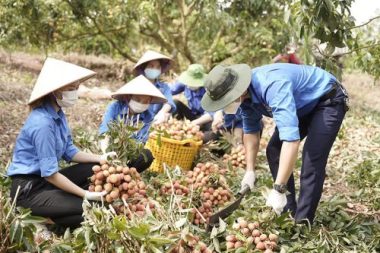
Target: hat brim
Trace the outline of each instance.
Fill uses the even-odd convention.
[[[152,59],[142,62],[138,65],[135,66],[132,72],[136,76],[140,75],[144,75],[144,67],[147,63],[151,61],[156,60],[160,61],[161,69],[161,73],[165,73],[171,69],[173,60],[169,59],[159,58],[155,58],[157,59]]]
[[[206,75],[202,75],[204,76],[201,78],[195,78],[190,75],[189,75],[187,71],[186,71],[182,73],[181,74],[178,79],[179,82],[185,84],[186,86],[195,87],[203,87],[205,81]]]
[[[145,94],[133,93],[129,93],[127,94],[112,94],[111,97],[117,100],[123,100],[124,97],[127,96],[139,95],[150,96],[152,99],[150,103],[151,104],[163,104],[167,102],[167,99],[162,98],[151,95]]]
[[[152,104],[159,103],[163,103],[167,102],[167,100],[160,90],[154,86],[151,82],[142,75],[140,75],[137,77],[125,84],[115,92],[111,94],[111,97],[118,100],[123,100],[124,96],[130,96],[135,95],[148,96],[152,98],[150,103]]]
[[[229,91],[221,98],[217,100],[213,100],[206,92],[201,101],[202,108],[206,111],[213,112],[220,110],[224,108],[240,97],[248,88],[251,81],[251,70],[249,66],[245,64],[237,64],[226,67],[226,69],[231,69],[237,72],[238,78],[234,87]]]

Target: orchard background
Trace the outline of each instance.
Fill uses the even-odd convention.
[[[85,0],[28,0],[24,1],[0,0],[0,165],[0,252],[167,252],[182,244],[191,252],[198,252],[187,244],[194,239],[197,245],[205,245],[213,252],[225,252],[231,235],[237,235],[235,220],[260,223],[261,233],[278,235],[276,252],[380,252],[380,113],[379,86],[380,68],[379,15],[357,25],[349,10],[354,1],[324,0],[246,0],[242,1],[180,0],[167,1]],[[200,226],[194,224],[188,213],[178,211],[177,204],[192,201],[190,196],[178,198],[174,193],[170,199],[157,195],[148,184],[147,195],[156,202],[158,211],[135,217],[118,216],[105,205],[86,209],[86,220],[79,230],[69,231],[49,242],[37,242],[34,237],[34,223],[42,221],[23,210],[16,209],[9,198],[9,180],[5,176],[6,167],[10,162],[15,139],[28,113],[26,104],[38,73],[46,56],[57,57],[92,69],[98,73],[97,77],[85,83],[90,87],[104,87],[114,91],[131,78],[131,67],[146,49],[153,49],[172,56],[175,61],[175,69],[166,77],[169,82],[191,63],[202,63],[208,70],[218,63],[246,63],[253,67],[267,63],[290,42],[298,44],[298,54],[304,63],[321,66],[341,77],[351,96],[351,106],[330,156],[323,196],[314,226],[294,225],[288,215],[277,217],[266,208],[264,198],[266,188],[271,187],[272,181],[265,157],[265,144],[261,148],[258,169],[258,184],[254,193],[244,200],[240,209],[218,230],[208,233]],[[96,131],[109,100],[80,99],[75,108],[66,110],[77,146],[94,152],[98,151]],[[142,181],[163,184],[186,178],[186,174],[173,173],[158,175],[147,173],[142,175]],[[223,165],[223,158],[209,151],[224,145],[220,143],[202,149],[199,161]],[[228,170],[225,176],[230,190],[236,192],[242,172]],[[335,47],[345,48],[342,70],[334,57]],[[232,252],[254,252],[245,238],[239,238],[244,246],[228,250]],[[315,59],[315,45],[326,42],[327,46],[319,60]],[[263,139],[264,144],[270,136],[272,123],[267,119]],[[299,162],[294,174],[299,174]]]

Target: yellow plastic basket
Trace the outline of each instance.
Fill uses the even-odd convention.
[[[160,136],[160,142],[156,141],[158,137],[154,136],[150,136],[146,144],[146,148],[148,148],[152,153],[155,159],[154,160],[150,167],[151,170],[162,173],[164,170],[163,163],[164,163],[171,167],[175,167],[177,165],[184,170],[190,170],[196,156],[202,144],[202,141],[195,141],[190,139],[184,140],[175,140]]]

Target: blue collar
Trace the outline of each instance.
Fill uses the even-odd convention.
[[[50,115],[52,116],[54,120],[57,120],[62,118],[64,114],[62,110],[60,108],[58,112],[56,110],[55,112],[54,106],[50,103],[52,102],[45,102],[44,105],[44,107],[49,114]]]

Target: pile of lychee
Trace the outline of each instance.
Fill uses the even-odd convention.
[[[232,196],[227,184],[226,180],[223,175],[225,173],[225,169],[220,169],[219,166],[210,162],[204,163],[198,163],[195,168],[191,171],[187,171],[187,181],[189,185],[193,185],[193,189],[198,189],[196,190],[200,193],[198,203],[200,204],[194,212],[194,224],[198,225],[199,224],[209,223],[209,219],[213,213],[213,210],[217,210],[217,208],[224,205],[231,200]]]
[[[228,163],[230,163],[233,169],[241,168],[245,168],[246,166],[245,150],[243,146],[239,146],[235,148],[235,147],[232,148],[230,154],[224,154],[223,158],[223,162]]]
[[[189,189],[186,185],[186,183],[179,180],[174,180],[172,184],[168,182],[162,185],[160,189],[160,194],[163,195],[170,195],[172,194],[186,196],[188,195],[190,190]]]
[[[205,243],[201,241],[199,236],[196,236],[190,233],[189,233],[181,239],[175,247],[169,250],[169,253],[183,253],[187,252],[196,253],[213,253],[213,251],[209,249]]]
[[[271,253],[277,249],[278,235],[272,233],[266,234],[260,227],[260,223],[256,221],[257,222],[249,222],[242,218],[240,218],[232,225],[233,232],[226,236],[226,246],[228,251],[232,251],[242,247],[248,247],[252,249],[257,249],[263,251],[266,253]],[[236,235],[239,234],[239,236]],[[244,240],[241,239],[244,238]]]
[[[161,136],[177,140],[181,140],[190,139],[197,141],[198,141],[202,140],[203,136],[203,132],[200,131],[200,127],[197,125],[192,124],[189,120],[178,120],[174,118],[171,119],[170,118],[167,122],[154,126],[153,125],[153,130],[150,135],[156,136],[161,135]]]
[[[89,187],[89,191],[101,192],[106,190],[105,200],[109,203],[113,203],[116,211],[123,212],[125,208],[130,210],[138,215],[142,215],[145,210],[146,205],[149,204],[152,209],[155,205],[150,204],[147,198],[146,191],[146,184],[141,180],[141,176],[134,167],[129,168],[128,166],[114,165],[106,163],[102,163],[101,165],[96,165],[92,167],[94,173],[90,179],[91,183]],[[119,203],[120,204],[115,204],[115,202],[121,202],[123,198],[128,204],[128,208]]]

